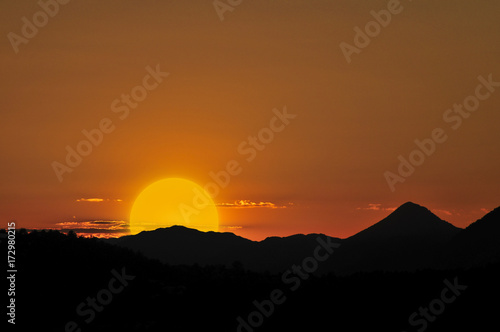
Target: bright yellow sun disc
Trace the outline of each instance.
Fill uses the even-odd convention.
[[[142,191],[135,201],[133,205],[130,217],[130,226],[131,234],[136,234],[142,231],[154,230],[158,228],[169,227],[175,225],[179,225],[204,231],[218,231],[218,216],[216,206],[211,198],[202,187],[191,181],[179,178],[169,178],[155,182]]]

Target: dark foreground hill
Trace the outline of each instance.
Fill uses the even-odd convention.
[[[369,273],[356,273],[343,277],[326,274],[318,277],[299,270],[275,274],[257,273],[243,269],[237,264],[229,268],[221,265],[193,266],[170,266],[123,248],[111,245],[95,239],[86,239],[51,231],[47,232],[17,232],[16,255],[18,266],[16,285],[16,327],[8,326],[7,331],[206,331],[342,331],[382,330],[387,331],[486,331],[497,324],[496,319],[499,307],[496,300],[500,295],[497,283],[500,277],[500,264],[491,264],[480,268],[460,269],[425,270],[413,272]],[[6,239],[0,237],[0,245],[6,249]]]

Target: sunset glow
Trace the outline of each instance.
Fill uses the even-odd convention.
[[[498,2],[446,1],[433,4],[420,1],[402,1],[388,9],[388,1],[260,1],[216,9],[211,1],[114,2],[93,0],[59,5],[57,13],[28,37],[22,35],[32,30],[24,26],[43,10],[37,1],[4,2],[0,24],[4,39],[0,52],[2,63],[2,145],[0,218],[5,222],[15,220],[21,227],[61,229],[61,223],[103,220],[137,222],[129,218],[139,192],[159,179],[180,178],[190,179],[209,193],[217,209],[219,229],[253,239],[313,232],[348,238],[387,215],[394,208],[409,200],[421,204],[458,227],[465,227],[497,206],[500,195],[500,156],[498,152],[500,112],[500,67],[498,59]],[[143,206],[140,217],[157,215]],[[176,223],[162,218],[158,225]]]
[[[178,178],[170,178],[155,182],[142,191],[134,202],[130,216],[130,228],[131,234],[136,234],[142,231],[154,230],[158,228],[168,227],[176,225],[180,225],[203,231],[218,231],[218,215],[215,205],[209,195],[205,192],[203,188],[191,181]]]

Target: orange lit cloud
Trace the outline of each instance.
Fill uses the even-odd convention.
[[[76,199],[76,202],[122,202],[122,200],[120,199],[112,199],[94,198],[79,198],[81,199]]]
[[[234,208],[268,208],[275,209],[286,208],[289,206],[285,205],[276,205],[275,203],[269,202],[253,202],[249,200],[239,200],[231,203],[217,203],[216,205],[217,207]],[[293,203],[288,203],[288,205],[293,205]]]
[[[79,236],[83,236],[87,237],[92,236],[101,238],[118,237],[125,235],[129,235],[129,224],[127,221],[117,220],[94,220],[90,221],[76,221],[62,222],[56,223],[57,229],[65,233],[70,231],[74,231]]]
[[[369,203],[367,207],[361,208],[363,207],[358,207],[357,210],[364,210],[383,211],[387,211],[391,212],[397,209],[394,207],[385,208],[381,207],[382,204]]]
[[[447,210],[435,209],[437,210],[433,210],[437,213],[442,213],[446,215],[451,216],[453,215],[453,213]]]
[[[219,227],[219,231],[227,231],[232,232],[236,230],[239,230],[243,228],[243,226],[224,226],[220,225]]]

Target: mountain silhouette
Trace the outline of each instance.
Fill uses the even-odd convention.
[[[144,231],[136,235],[107,240],[110,243],[138,251],[151,258],[173,265],[183,264],[187,265],[198,264],[203,266],[210,265],[221,265],[230,266],[238,262],[245,268],[255,271],[281,272],[287,269],[292,265],[313,254],[314,250],[318,245],[317,236],[326,240],[327,236],[321,234],[295,235],[287,237],[271,237],[259,242],[249,240],[231,233],[203,232],[181,226],[174,226],[167,228],[163,228],[152,231]],[[332,241],[340,242],[339,238],[331,238]]]
[[[172,265],[209,265],[240,266],[251,271],[276,273],[285,271],[295,264],[300,264],[304,258],[312,256],[318,244],[317,237],[341,244],[334,252],[329,259],[318,266],[317,274],[332,273],[340,275],[347,275],[358,272],[387,271],[415,271],[421,269],[438,269],[451,266],[462,267],[483,265],[495,261],[500,257],[500,245],[498,240],[500,233],[500,208],[496,209],[465,229],[458,228],[441,219],[426,208],[411,202],[406,202],[382,220],[346,239],[333,238],[322,234],[301,234],[285,237],[269,237],[262,241],[252,241],[231,233],[203,232],[181,226],[173,226],[106,241],[141,253],[148,257]]]
[[[238,236],[232,233],[204,232],[181,226],[174,226],[167,228],[162,228],[152,231],[144,231],[136,235],[122,237],[118,239],[112,239],[108,242],[139,251],[151,258],[158,259],[173,265],[180,264],[185,264],[189,265],[196,264],[210,265],[221,264],[238,260],[242,253],[247,251],[252,247],[253,241]]]
[[[109,243],[114,243],[131,249],[140,251],[150,258],[155,258],[173,265],[178,264],[186,264],[190,265],[195,263],[211,265],[233,260],[237,260],[241,253],[247,250],[252,246],[253,241],[238,236],[232,233],[204,232],[182,226],[174,226],[166,228],[162,228],[152,231],[144,231],[136,235],[125,236],[118,239],[112,239]]]
[[[252,241],[230,233],[202,232],[184,227],[176,226],[111,240],[77,237],[75,233],[63,234],[57,231],[28,231],[21,229],[16,232],[16,260],[23,264],[16,280],[16,309],[20,314],[15,326],[20,330],[62,331],[76,325],[83,331],[180,331],[213,330],[249,332],[253,331],[314,330],[334,327],[339,331],[379,330],[390,331],[417,331],[424,317],[430,317],[426,331],[486,330],[495,325],[498,308],[490,300],[500,296],[500,291],[496,285],[500,276],[500,208],[495,209],[463,230],[450,225],[425,208],[412,203],[406,203],[378,223],[349,238],[342,240],[317,234],[271,237],[261,241]],[[322,241],[335,241],[341,244],[327,260],[319,262],[316,275],[304,275],[295,267],[310,261],[318,245],[318,237]],[[0,246],[7,246],[7,232],[0,229]],[[273,271],[277,273],[263,273],[258,271]]]
[[[480,219],[471,224],[452,239],[446,252],[446,258],[448,265],[455,267],[459,266],[462,267],[481,266],[498,262],[500,261],[500,207],[498,207],[487,214]]]
[[[411,202],[407,202],[391,213],[388,217],[343,241],[342,247],[336,252],[331,262],[331,269],[340,274],[381,270],[382,271],[412,271],[423,268],[436,268],[439,264],[439,260],[446,245],[461,229],[456,227],[441,219],[426,208]]]
[[[404,237],[424,237],[427,239],[434,239],[438,241],[446,241],[461,230],[447,222],[442,220],[426,208],[417,204],[410,202],[406,202],[394,211],[387,217],[381,221],[356,234],[349,238],[350,241],[366,241],[374,240],[378,241]]]

